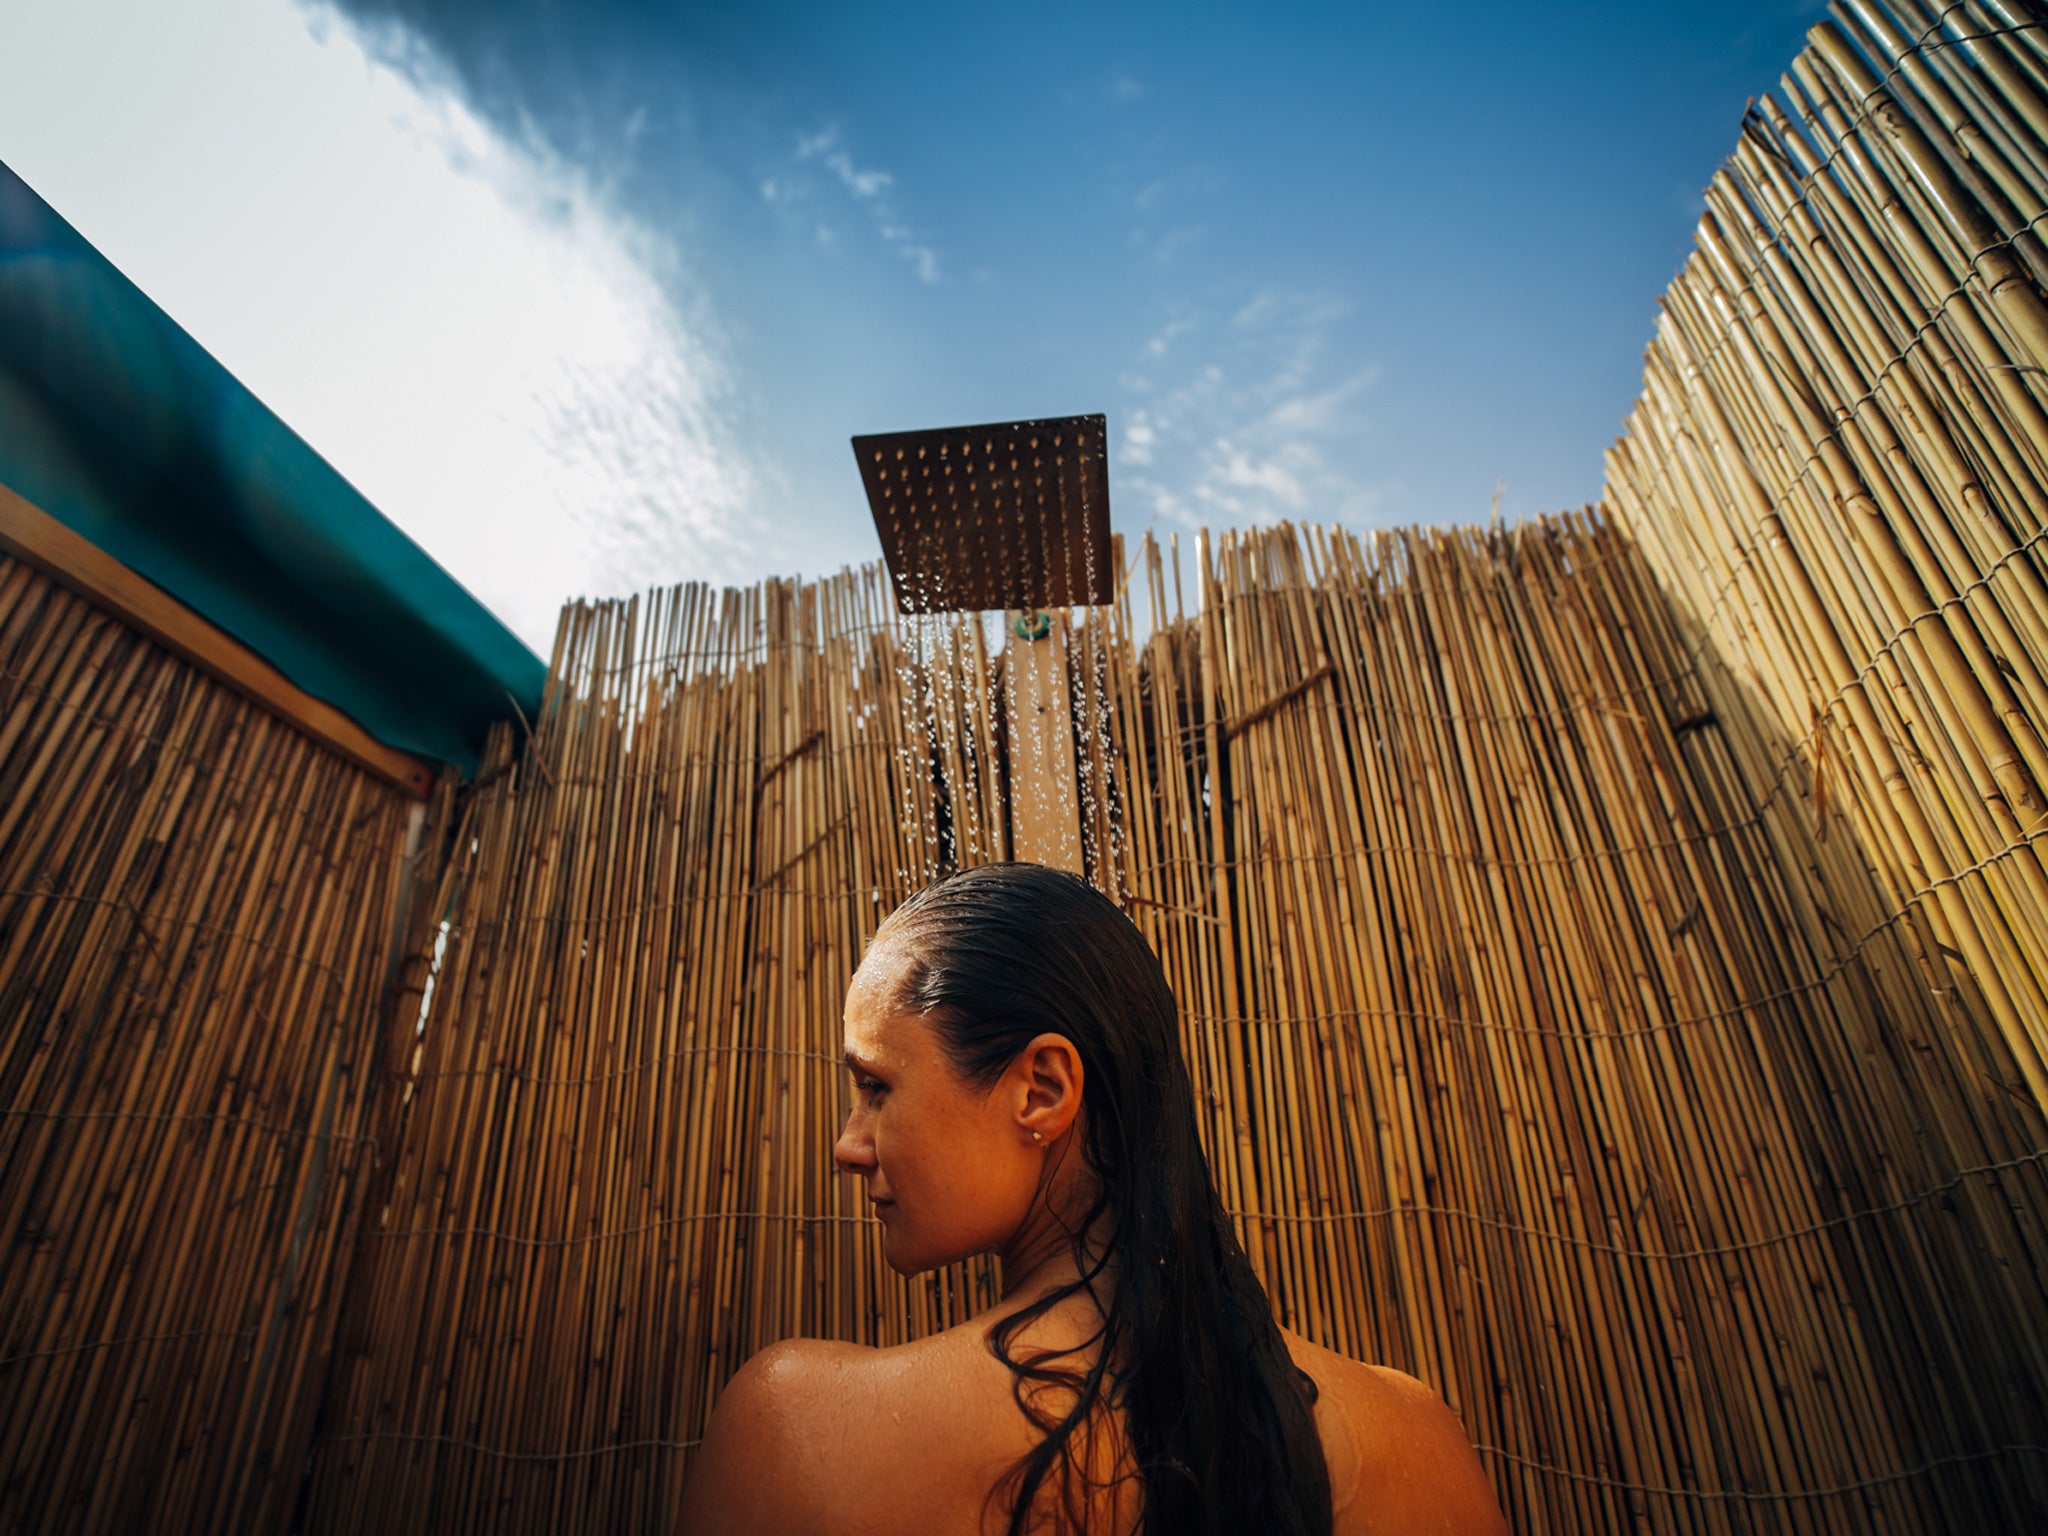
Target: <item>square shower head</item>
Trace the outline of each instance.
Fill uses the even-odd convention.
[[[1108,603],[1113,598],[1105,415],[1093,415],[854,437],[852,443],[898,601],[903,613],[1054,608]]]

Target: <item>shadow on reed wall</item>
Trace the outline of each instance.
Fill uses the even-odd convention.
[[[285,1529],[300,1491],[341,1288],[377,1138],[378,1039],[411,801],[21,563],[0,558],[0,1225],[0,1528],[41,1531]]]

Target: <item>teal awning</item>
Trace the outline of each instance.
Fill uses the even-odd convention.
[[[390,747],[473,771],[487,726],[520,708],[535,718],[545,677],[544,663],[13,174],[0,163],[0,481],[257,652],[305,691],[336,706]]]

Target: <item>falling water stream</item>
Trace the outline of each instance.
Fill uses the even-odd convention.
[[[1086,873],[1116,894],[1122,850],[1114,797],[1110,646],[1126,642],[1102,565],[1112,557],[1087,535],[1105,509],[1099,464],[1088,474],[1089,455],[1102,453],[1100,417],[855,441],[891,562],[900,608],[892,636],[901,710],[898,762],[905,814],[924,834],[898,844],[909,866],[897,872],[906,885],[922,884],[955,867],[1006,857],[1035,857]],[[1021,609],[961,608],[963,602],[1021,602]],[[1111,598],[1099,607],[1069,605],[1083,596]]]

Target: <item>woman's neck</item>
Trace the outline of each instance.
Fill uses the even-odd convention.
[[[1076,1244],[1073,1226],[1051,1219],[1027,1223],[998,1254],[1001,1270],[1001,1301],[1024,1304],[1052,1290],[1078,1285],[1084,1281],[1100,1307],[1106,1306],[1114,1286],[1115,1261],[1106,1257],[1111,1217],[1106,1212],[1093,1224],[1084,1243]]]

